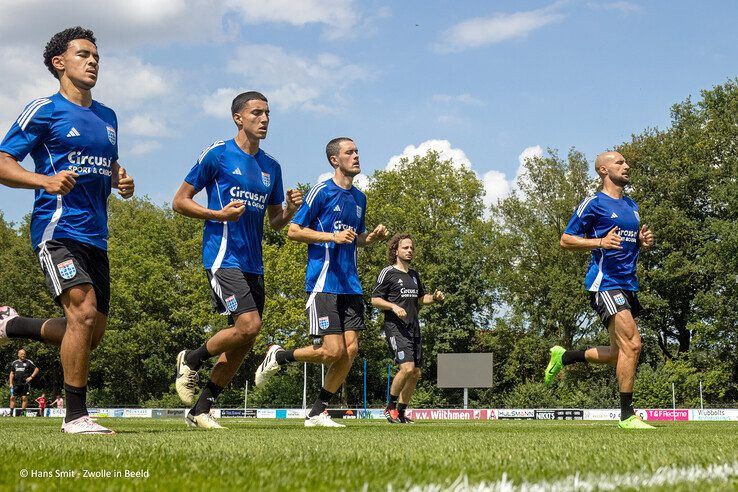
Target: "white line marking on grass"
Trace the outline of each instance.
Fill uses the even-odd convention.
[[[549,492],[572,491],[612,491],[624,488],[637,489],[707,481],[724,481],[738,476],[738,461],[732,463],[712,464],[705,467],[697,465],[686,467],[662,467],[653,472],[637,472],[619,475],[582,475],[578,473],[555,481],[527,482],[515,483],[504,474],[500,480],[492,482],[469,483],[467,476],[461,476],[448,486],[436,484],[410,485],[404,488],[394,488],[390,482],[387,487],[388,492],[403,490],[410,492]]]

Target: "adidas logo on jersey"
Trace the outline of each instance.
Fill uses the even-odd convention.
[[[333,210],[335,212],[341,212],[340,206],[338,205],[337,204]]]
[[[403,285],[403,283],[402,279],[398,279],[397,282],[398,284]]]
[[[66,136],[67,137],[69,138],[76,137],[80,136],[80,133],[73,126]]]
[[[236,168],[232,173],[232,174],[237,175],[242,175],[242,171],[241,173],[240,168]]]
[[[613,212],[610,218],[618,218],[618,215],[614,212]]]

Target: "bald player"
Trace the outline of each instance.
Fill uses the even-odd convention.
[[[596,157],[595,168],[602,181],[602,190],[584,199],[575,210],[560,241],[560,245],[563,249],[575,251],[592,251],[592,256],[584,282],[589,296],[590,304],[599,316],[610,335],[610,345],[594,347],[584,350],[567,350],[559,346],[552,347],[550,360],[545,373],[545,384],[550,384],[555,376],[564,366],[575,363],[587,363],[608,364],[615,367],[620,393],[621,413],[619,427],[626,429],[649,429],[654,428],[635,416],[633,405],[633,388],[641,346],[641,339],[635,319],[642,309],[637,297],[638,285],[636,274],[636,265],[640,249],[649,249],[654,243],[653,232],[645,225],[641,225],[637,203],[624,195],[624,187],[630,183],[630,168],[622,155],[617,152],[605,152]]]

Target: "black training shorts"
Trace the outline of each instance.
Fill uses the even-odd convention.
[[[262,316],[265,301],[264,284],[263,276],[246,272],[233,268],[223,268],[215,271],[206,270],[211,290],[212,306],[215,311],[225,315],[229,315],[229,325],[235,324],[234,317],[245,312],[256,311]]]
[[[419,326],[401,326],[390,322],[384,324],[384,330],[389,349],[394,359],[395,363],[400,364],[413,361],[418,368],[422,366],[422,338],[420,334]]]
[[[110,275],[108,255],[105,250],[71,239],[63,238],[44,242],[37,251],[38,258],[46,278],[47,285],[56,303],[61,306],[61,296],[63,292],[72,287],[83,284],[91,284],[95,293],[98,312],[108,316],[110,301]]]
[[[323,336],[331,334],[340,334],[346,331],[360,331],[364,329],[364,301],[361,295],[348,294],[312,293],[306,307],[310,330],[310,334],[315,344],[319,344]]]
[[[633,318],[637,318],[643,310],[637,296],[637,292],[619,289],[613,290],[594,292],[589,292],[590,304],[597,313],[605,326],[606,328],[611,317],[620,311],[626,310],[630,310]]]

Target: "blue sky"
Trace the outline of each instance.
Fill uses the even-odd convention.
[[[137,192],[161,204],[170,200],[202,149],[215,140],[230,138],[236,133],[228,113],[232,96],[243,90],[258,89],[269,97],[272,114],[269,135],[262,147],[281,162],[286,186],[313,181],[330,169],[323,154],[326,141],[342,134],[356,139],[366,174],[385,167],[399,157],[435,148],[462,165],[471,166],[485,182],[490,203],[509,192],[523,157],[554,147],[564,153],[573,145],[590,158],[647,128],[668,126],[670,105],[736,76],[737,35],[733,25],[738,9],[734,1],[512,1],[204,0],[67,1],[3,0],[0,18],[0,129],[3,136],[28,100],[56,92],[56,84],[41,62],[41,51],[52,33],[78,23],[96,30],[102,70],[93,96],[118,112],[121,161],[137,181]],[[0,188],[0,208],[8,220],[18,220],[32,208],[32,191]]]

